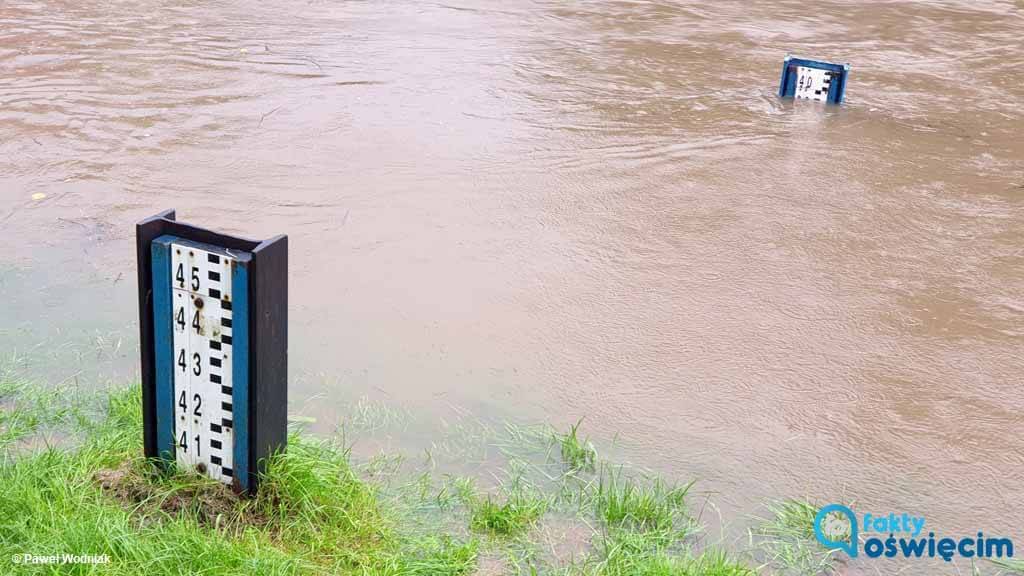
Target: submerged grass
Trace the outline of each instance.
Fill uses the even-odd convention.
[[[752,570],[719,550],[697,551],[696,524],[685,507],[690,485],[672,486],[660,480],[632,476],[622,469],[599,462],[592,444],[579,436],[578,423],[564,435],[517,430],[517,437],[528,438],[532,451],[547,441],[553,461],[530,461],[506,445],[507,471],[495,487],[479,491],[474,476],[446,476],[438,485],[431,471],[423,472],[396,488],[386,484],[398,478],[399,463],[375,459],[363,467],[356,466],[346,445],[293,432],[287,452],[273,457],[255,498],[239,497],[217,482],[181,472],[157,477],[141,454],[141,399],[138,387],[67,404],[63,392],[39,390],[0,376],[0,574],[63,573],[130,575],[228,574],[438,575],[550,574],[564,576],[747,576]],[[109,555],[111,563],[97,566],[16,566],[8,559],[23,553],[46,555],[63,553]],[[580,544],[567,558],[556,551],[557,543],[543,538],[556,525]],[[47,430],[61,430],[70,440],[51,447],[31,440]]]
[[[819,510],[818,506],[808,501],[793,499],[767,504],[768,517],[757,519],[757,525],[750,532],[751,543],[764,557],[767,564],[777,573],[804,576],[834,573],[836,566],[834,552],[824,548],[816,540],[814,532],[814,520]]]
[[[628,527],[638,531],[671,531],[678,525],[677,518],[685,513],[685,497],[692,484],[679,487],[668,487],[658,478],[646,486],[623,476],[620,470],[613,470],[602,474],[598,482],[594,499],[598,517],[611,527]]]
[[[766,507],[771,514],[771,519],[762,524],[762,533],[768,535],[798,539],[814,539],[814,521],[819,510],[818,506],[803,500],[786,500],[784,501],[771,503]]]
[[[38,389],[21,382],[8,373],[0,374],[0,447],[7,446],[37,434],[47,427],[66,420],[70,414],[70,409],[58,402],[57,392]]]
[[[579,427],[582,421],[578,421],[576,424],[572,425],[568,433],[559,437],[559,442],[563,461],[566,467],[570,472],[583,471],[594,471],[596,459],[596,450],[589,441],[580,437],[578,433]]]
[[[646,555],[637,555],[628,550],[621,553],[611,553],[598,573],[602,576],[755,576],[756,572],[742,564],[728,557],[724,552],[717,550],[708,550],[699,555],[672,555],[661,553]]]
[[[470,527],[476,530],[488,532],[495,535],[512,536],[521,534],[534,525],[547,509],[548,503],[545,499],[520,493],[509,496],[502,502],[500,498],[489,495],[474,499],[471,504],[471,518]]]
[[[1004,573],[1024,575],[1024,561],[1020,560],[1004,559],[994,559],[990,561],[995,565],[1003,569]]]

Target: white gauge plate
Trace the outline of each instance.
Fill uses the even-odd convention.
[[[231,484],[233,480],[232,333],[232,258],[184,244],[171,243],[171,265],[174,389],[174,434],[177,465],[183,469],[194,469],[224,483]]]
[[[801,66],[798,66],[795,94],[795,98],[801,98],[825,102],[827,101],[833,75],[831,71]]]

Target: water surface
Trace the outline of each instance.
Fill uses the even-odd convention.
[[[789,496],[853,500],[865,511],[918,513],[947,534],[1008,533],[1024,546],[1024,437],[1020,434],[1024,404],[1024,106],[1024,9],[1019,2],[972,1],[600,2],[263,2],[11,1],[0,4],[0,347],[37,357],[57,381],[101,364],[122,379],[136,371],[133,222],[171,206],[187,221],[254,238],[285,232],[291,237],[292,406],[329,424],[345,399],[365,394],[430,415],[461,405],[478,414],[550,421],[561,426],[583,417],[591,434],[608,441],[617,432],[634,460],[675,478],[699,477],[728,516],[749,512],[765,499]],[[844,107],[778,101],[774,91],[785,53],[853,63]]]

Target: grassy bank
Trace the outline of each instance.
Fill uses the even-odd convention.
[[[696,554],[683,544],[693,524],[686,511],[686,490],[657,483],[641,484],[609,469],[598,470],[593,448],[574,431],[551,442],[560,446],[564,476],[557,491],[545,491],[520,477],[490,490],[477,489],[474,479],[420,475],[386,492],[369,468],[357,469],[344,446],[298,433],[291,435],[288,452],[272,461],[258,497],[238,498],[223,486],[189,474],[155,478],[141,456],[140,394],[137,387],[90,398],[67,399],[67,393],[49,392],[7,381],[0,387],[3,409],[0,418],[0,561],[3,573],[202,574],[318,574],[443,575],[517,573],[549,573],[606,575],[667,574],[745,575],[753,571],[716,551]],[[542,557],[534,538],[546,515],[572,517],[567,511],[583,512],[600,527],[594,539],[587,535],[588,554],[571,558]],[[109,565],[15,565],[10,559],[26,552],[41,556],[66,553],[109,555]]]
[[[356,464],[344,445],[297,432],[291,435],[288,452],[272,461],[257,498],[238,498],[222,485],[189,475],[154,478],[141,456],[139,388],[76,398],[6,380],[0,381],[0,574],[254,574],[453,575],[541,574],[603,576],[745,576],[762,573],[825,574],[835,569],[831,556],[814,545],[807,531],[816,509],[804,503],[784,503],[772,509],[746,547],[726,552],[703,537],[691,486],[640,476],[602,460],[574,426],[567,434],[512,429],[506,465],[491,483],[482,478],[437,474],[428,467],[403,467],[399,460],[380,459]],[[27,553],[42,556],[67,553],[110,556],[108,564],[40,565],[14,564],[14,556]]]

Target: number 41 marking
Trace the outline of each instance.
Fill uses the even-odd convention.
[[[178,445],[184,453],[188,453],[187,431],[183,431],[181,434]],[[201,456],[201,447],[200,436],[196,435],[194,438],[194,445],[196,449],[196,456],[199,457]]]

